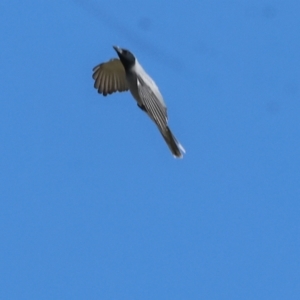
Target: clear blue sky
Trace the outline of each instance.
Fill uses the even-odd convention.
[[[0,6],[1,80],[0,103],[0,299],[236,299],[300,299],[300,17],[300,1],[250,1],[183,0],[123,1],[119,0],[29,1],[2,0]],[[129,93],[120,93],[104,98],[93,88],[92,67],[115,56],[112,44],[130,49],[158,84],[168,106],[170,126],[188,152],[182,161],[173,158],[155,126],[137,106]]]

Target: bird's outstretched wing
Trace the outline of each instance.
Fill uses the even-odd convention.
[[[93,68],[93,78],[95,81],[94,86],[98,91],[100,93],[104,95],[111,94],[118,91],[120,92],[125,91],[129,89],[127,84],[125,70],[120,60],[118,59],[112,59],[106,63],[102,63]]]

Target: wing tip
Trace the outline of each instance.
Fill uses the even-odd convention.
[[[186,153],[186,151],[182,145],[178,142],[176,143],[179,151],[177,153],[173,153],[173,157],[177,159],[182,159],[183,157]]]

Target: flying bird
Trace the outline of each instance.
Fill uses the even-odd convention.
[[[94,86],[100,94],[106,96],[115,92],[121,92],[129,90],[136,101],[139,108],[148,114],[149,117],[154,121],[175,158],[182,158],[185,150],[172,133],[168,125],[167,107],[157,86],[151,77],[147,74],[134,55],[128,50],[115,46],[113,46],[119,58],[115,58],[100,64],[93,68],[93,78],[95,81]]]

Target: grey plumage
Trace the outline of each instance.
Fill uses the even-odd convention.
[[[150,118],[154,121],[166,142],[172,153],[176,157],[181,158],[185,152],[185,150],[172,133],[168,125],[167,109],[161,93],[153,80],[144,70],[135,57],[130,51],[114,46],[115,49],[120,59],[113,59],[105,63],[97,65],[93,70],[93,78],[95,82],[94,86],[99,92],[105,96],[118,91],[125,91],[129,89],[132,95],[135,99],[139,107],[148,114]]]

